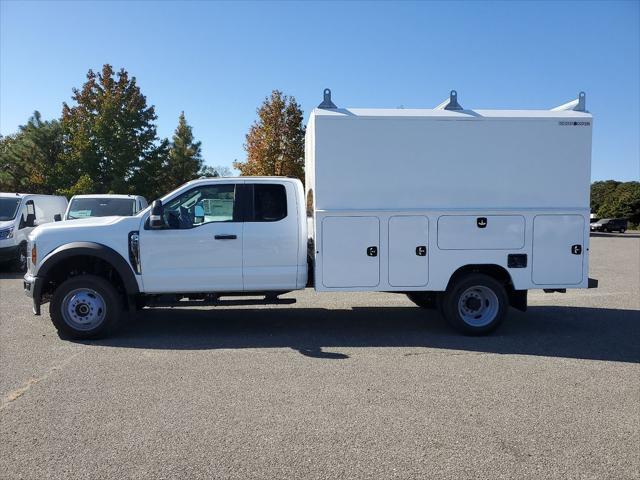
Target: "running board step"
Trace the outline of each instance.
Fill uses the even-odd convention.
[[[263,298],[243,298],[223,299],[219,298],[214,295],[208,295],[202,299],[185,298],[178,300],[173,296],[167,295],[152,297],[147,300],[146,305],[150,307],[178,307],[201,306],[248,306],[271,305],[290,305],[296,303],[296,298],[282,298],[267,296]]]

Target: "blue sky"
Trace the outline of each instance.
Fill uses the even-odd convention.
[[[452,88],[458,89],[461,104],[467,108],[549,108],[574,98],[580,89],[587,91],[587,107],[594,115],[592,179],[637,180],[640,174],[640,2],[495,2],[351,3],[237,2],[233,3],[149,1],[137,2],[30,2],[2,1],[0,9],[0,134],[14,133],[36,108],[47,118],[59,117],[63,100],[69,102],[72,88],[81,86],[90,67],[98,71],[103,63],[126,68],[137,80],[149,103],[156,106],[160,136],[170,136],[183,109],[201,144],[207,164],[230,166],[234,159],[244,159],[244,135],[256,116],[255,109],[272,89],[280,89],[299,100],[306,114],[321,101],[323,87],[331,87],[336,105],[346,107],[435,107]]]

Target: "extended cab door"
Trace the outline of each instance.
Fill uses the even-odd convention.
[[[245,187],[248,203],[248,210],[245,219],[243,241],[243,253],[244,263],[243,270],[245,291],[268,291],[289,290],[296,289],[299,247],[299,221],[300,215],[297,211],[296,195],[294,186],[291,182],[279,183],[264,181],[251,182],[247,180]]]
[[[242,271],[243,229],[238,199],[239,186],[244,182],[234,181],[195,186],[164,204],[164,217],[166,228],[153,231],[146,226],[140,230],[140,252],[142,277],[145,293],[243,291]]]

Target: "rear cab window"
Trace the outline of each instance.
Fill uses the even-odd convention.
[[[283,184],[268,184],[252,184],[253,196],[253,206],[252,213],[247,220],[253,222],[275,222],[286,218],[288,213],[287,206],[287,200],[286,189]]]

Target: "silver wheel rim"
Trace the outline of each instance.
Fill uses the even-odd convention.
[[[27,255],[25,250],[21,249],[20,252],[19,261],[21,270],[25,270],[27,266]]]
[[[91,330],[97,327],[104,321],[106,314],[106,305],[102,296],[94,290],[86,288],[81,288],[70,291],[64,298],[62,302],[62,314],[65,322],[71,327],[75,329],[84,331]]]
[[[497,316],[499,309],[499,301],[497,296],[493,290],[485,286],[473,286],[463,292],[458,301],[458,312],[463,321],[467,324],[474,327],[481,327],[489,325]]]

